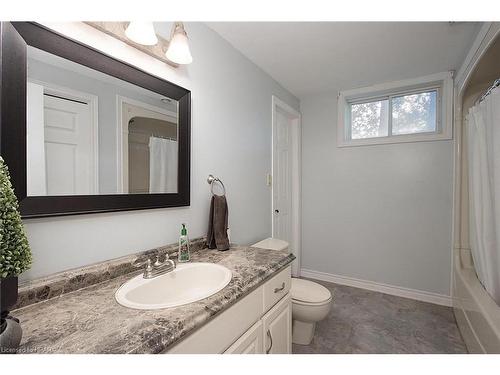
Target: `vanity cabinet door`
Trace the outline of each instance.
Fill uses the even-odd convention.
[[[259,321],[255,324],[244,334],[225,351],[224,354],[263,354],[263,326],[261,321]]]
[[[291,354],[292,344],[292,315],[290,294],[288,294],[277,304],[262,318],[263,328],[263,332],[264,352],[267,354]]]

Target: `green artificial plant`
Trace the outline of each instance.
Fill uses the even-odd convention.
[[[13,190],[8,169],[2,157],[0,157],[0,278],[5,278],[18,275],[30,268],[32,260],[30,247],[27,239],[18,208],[18,202]]]

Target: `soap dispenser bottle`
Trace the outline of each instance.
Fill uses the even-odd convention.
[[[181,230],[181,234],[179,238],[178,260],[180,262],[188,262],[190,259],[189,243],[189,239],[187,233],[186,225],[183,222]]]

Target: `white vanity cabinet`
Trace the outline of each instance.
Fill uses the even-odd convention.
[[[217,353],[232,354],[282,354],[291,353],[292,323],[291,298],[289,292],[291,284],[291,267],[289,266],[272,278],[206,324],[166,351],[166,353],[177,354],[213,354]]]
[[[292,322],[291,298],[288,294],[262,318],[262,324],[264,339],[265,353],[270,354],[290,354],[292,347],[292,331],[291,333]]]
[[[224,354],[262,354],[264,349],[263,344],[263,325],[260,320],[256,323],[225,351]]]

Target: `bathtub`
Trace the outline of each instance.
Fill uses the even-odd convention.
[[[500,70],[497,55],[500,50],[500,22],[484,22],[462,66],[455,77],[455,94],[454,140],[455,152],[454,161],[455,165],[454,198],[454,241],[452,257],[453,266],[452,283],[452,302],[456,320],[469,352],[474,353],[500,353],[500,308],[483,287],[476,275],[470,250],[469,231],[469,213],[467,149],[465,126],[464,122],[465,116],[487,87],[491,86],[493,82],[491,77],[500,77]]]
[[[479,281],[473,268],[472,257],[469,249],[454,249],[454,256],[453,289],[453,306],[456,319],[463,338],[470,353],[500,353],[500,308],[485,290]]]

